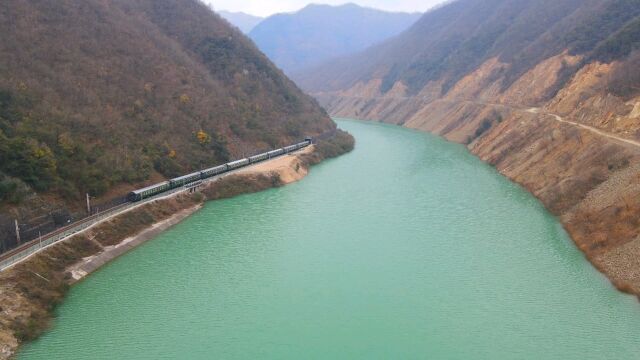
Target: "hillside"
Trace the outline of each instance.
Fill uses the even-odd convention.
[[[247,14],[240,12],[218,11],[218,14],[224,18],[228,21],[233,25],[237,27],[246,34],[248,33],[264,19],[264,18]]]
[[[445,92],[464,76],[490,59],[497,58],[502,62],[510,64],[509,73],[503,74],[505,87],[541,61],[567,50],[573,55],[581,55],[587,59],[600,60],[612,60],[628,55],[633,46],[624,37],[637,37],[640,9],[638,0],[571,0],[553,1],[549,0],[523,1],[485,0],[481,1],[459,0],[425,14],[415,25],[398,37],[348,58],[328,62],[297,76],[297,82],[310,91],[328,91],[348,88],[360,81],[365,81],[375,77],[383,80],[382,92],[388,91],[398,82],[402,82],[412,95],[418,93],[430,81],[441,80]]]
[[[204,5],[194,0],[127,0],[45,1],[7,0],[0,10],[0,212],[21,219],[67,206],[78,209],[88,191],[98,201],[122,194],[133,187],[218,163],[236,157],[326,132],[336,127],[314,100],[305,95],[256,49],[251,41]]]
[[[274,15],[266,19],[253,29],[249,35],[263,52],[288,74],[294,74],[302,69],[318,64],[328,59],[357,52],[397,34],[406,29],[418,19],[421,14],[392,13],[358,6],[354,4],[341,5],[343,6],[310,5],[295,13]]]
[[[297,83],[314,94],[332,115],[383,121],[432,132],[467,145],[471,151],[535,194],[554,214],[558,215],[576,243],[587,255],[621,290],[640,295],[640,81],[640,0],[634,0],[458,0],[426,14],[412,27],[398,36],[355,55],[313,68],[297,78]]]

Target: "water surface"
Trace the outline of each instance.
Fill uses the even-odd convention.
[[[640,306],[635,299],[618,293],[590,266],[553,217],[533,197],[469,154],[463,146],[448,143],[434,136],[391,126],[340,120],[340,126],[354,134],[358,142],[355,152],[315,167],[305,180],[287,187],[208,204],[203,210],[150,242],[113,262],[71,290],[51,331],[22,351],[20,359],[490,359],[638,359],[640,352]]]

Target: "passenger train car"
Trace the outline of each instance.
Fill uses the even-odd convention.
[[[192,173],[141,189],[133,191],[127,195],[127,199],[131,202],[137,202],[165,192],[174,189],[178,188],[234,170],[280,156],[299,150],[312,144],[314,139],[306,137],[305,141],[289,146],[231,162],[226,164],[214,167],[201,171]]]
[[[250,164],[250,160],[247,158],[245,158],[243,159],[228,163],[228,170],[234,170],[245,166],[249,164]]]
[[[228,166],[229,165],[226,164],[219,166],[208,169],[201,172],[202,178],[204,179],[212,177],[225,172],[228,171]]]

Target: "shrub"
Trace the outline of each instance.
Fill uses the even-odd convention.
[[[11,194],[15,193],[17,189],[17,185],[15,181],[9,180],[3,180],[1,181],[0,182],[0,201],[8,199],[8,198]]]
[[[169,157],[162,157],[157,159],[154,163],[154,167],[156,171],[168,178],[178,177],[181,173],[181,168],[177,162],[173,159]]]
[[[316,145],[316,151],[325,159],[329,158],[333,158],[349,152],[353,150],[355,146],[355,140],[352,135],[342,130],[338,130],[335,136],[327,140],[323,140],[319,141]]]
[[[18,179],[12,178],[5,178],[3,179],[0,175],[0,202],[5,201],[12,204],[16,205],[20,204],[30,195],[31,189],[24,183]]]

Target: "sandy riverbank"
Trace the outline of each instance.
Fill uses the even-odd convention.
[[[302,179],[308,174],[308,168],[302,160],[304,156],[307,156],[313,153],[313,148],[306,148],[299,153],[298,156],[286,156],[267,162],[258,164],[252,167],[239,171],[238,174],[241,175],[273,174],[277,174],[280,180],[283,185],[289,184]]]

